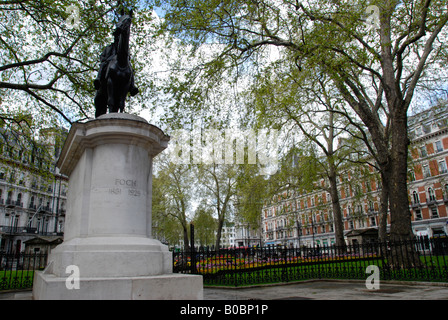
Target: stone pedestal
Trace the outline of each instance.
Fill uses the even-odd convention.
[[[160,129],[147,123],[144,119],[133,115],[113,113],[85,123],[76,123],[72,125],[57,165],[61,173],[69,176],[69,183],[64,242],[52,251],[45,271],[35,273],[33,292],[34,299],[202,299],[202,276],[172,274],[172,256],[167,247],[151,237],[152,158],[166,148],[169,138]],[[79,288],[69,284],[79,280]],[[74,271],[73,266],[79,273],[79,279]]]

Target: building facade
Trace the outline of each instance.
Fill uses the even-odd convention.
[[[65,217],[66,199],[68,183],[68,178],[58,173],[55,164],[62,146],[62,142],[66,133],[63,129],[44,129],[40,131],[38,141],[32,143],[22,132],[10,129],[2,129],[0,143],[0,252],[24,252],[26,243],[38,237],[46,237],[45,239],[52,243],[63,236]],[[41,248],[35,245],[34,252],[38,252]]]
[[[448,218],[447,214],[448,194],[448,108],[444,106],[438,106],[409,118],[408,124],[409,136],[411,140],[410,152],[412,159],[409,164],[409,180],[408,187],[410,208],[412,216],[412,227],[415,235],[431,237],[443,236],[448,234]],[[330,194],[317,187],[315,191],[304,193],[300,193],[295,190],[286,190],[266,201],[262,211],[262,236],[264,244],[295,246],[331,245],[335,243],[333,215]],[[338,190],[343,218],[344,232],[347,244],[356,241],[353,230],[360,230],[355,234],[373,234],[378,228],[381,184],[377,175],[372,167],[357,167],[343,172],[338,179]],[[315,183],[316,186],[327,183],[323,180]]]
[[[412,142],[411,149],[412,162],[410,169],[408,189],[413,223],[413,228],[416,235],[432,237],[448,234],[447,206],[448,204],[448,172],[447,168],[448,160],[448,108],[445,106],[438,108],[434,108],[410,118],[409,125],[409,135]]]
[[[235,223],[231,222],[225,221],[222,228],[221,232],[221,236],[220,243],[221,247],[231,247],[235,246],[236,242],[235,243],[236,235]]]
[[[235,224],[235,236],[234,245],[237,247],[246,247],[261,246],[263,242],[262,239],[259,228],[254,229],[247,223],[237,221]]]

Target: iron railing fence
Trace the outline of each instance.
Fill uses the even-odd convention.
[[[216,250],[201,248],[188,252],[173,251],[173,272],[182,273],[190,273],[203,275],[204,285],[216,285],[239,286],[269,283],[274,283],[316,279],[352,279],[365,280],[372,274],[367,271],[367,267],[371,265],[378,267],[380,280],[425,281],[442,282],[448,282],[448,237],[431,239],[421,238],[410,241],[393,242],[389,241],[383,243],[373,242],[360,245],[348,245],[344,247],[330,246],[322,246],[290,248],[280,246],[227,248]]]
[[[32,288],[34,275],[35,270],[43,270],[47,263],[47,254],[41,253],[6,253],[0,251],[0,291],[5,290],[28,289]]]

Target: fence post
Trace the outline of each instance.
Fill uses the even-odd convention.
[[[192,222],[190,225],[190,241],[191,259],[191,272],[192,274],[196,274],[196,258],[195,254],[194,237],[194,225]]]

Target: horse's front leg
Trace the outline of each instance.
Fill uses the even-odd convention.
[[[118,112],[117,102],[116,95],[116,86],[114,86],[114,82],[110,76],[107,81],[108,94],[108,98],[107,102],[109,109],[109,113],[114,113]]]

